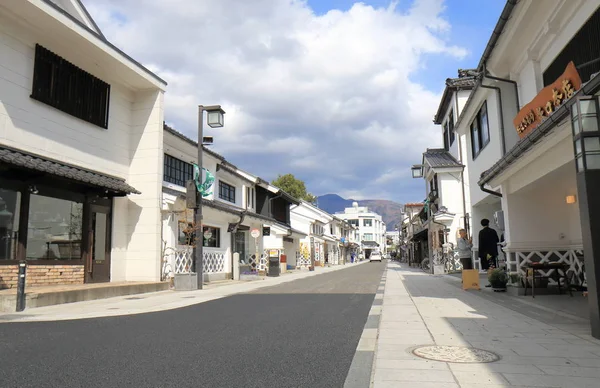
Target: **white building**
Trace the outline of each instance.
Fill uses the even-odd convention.
[[[386,225],[383,221],[381,215],[369,211],[368,207],[359,207],[357,202],[353,202],[352,208],[345,208],[344,212],[337,212],[336,216],[347,221],[352,225],[358,228],[358,236],[357,240],[360,241],[361,249],[365,254],[366,259],[372,251],[380,251],[386,254],[386,241],[385,237],[386,229]]]
[[[81,3],[76,0],[22,0],[0,2],[0,191],[2,214],[0,223],[0,288],[14,286],[18,260],[28,259],[28,285],[120,281],[158,281],[160,277],[161,238],[160,221],[163,140],[162,135],[164,81],[107,41]]]
[[[332,248],[338,245],[338,241],[328,232],[329,225],[333,220],[333,216],[306,201],[302,200],[299,204],[291,206],[290,214],[292,228],[306,234],[306,236],[300,243],[300,248],[296,265],[299,268],[306,268],[310,266],[313,261],[315,266],[323,266],[329,262],[329,258]]]
[[[472,176],[473,188],[483,187],[477,195],[489,197],[489,191],[496,199],[495,210],[502,210],[507,253],[510,269],[523,274],[525,266],[532,261],[558,261],[567,263],[579,279],[583,279],[583,252],[581,208],[576,204],[581,193],[577,186],[577,172],[585,170],[582,157],[579,167],[575,161],[575,152],[583,152],[579,141],[574,142],[574,137],[579,135],[579,126],[592,121],[597,130],[597,116],[593,113],[575,128],[570,121],[579,116],[577,112],[570,116],[569,109],[584,95],[592,96],[592,105],[596,99],[599,78],[592,79],[592,75],[600,71],[600,63],[596,60],[600,55],[597,48],[591,48],[581,42],[598,41],[597,26],[600,21],[600,1],[553,1],[543,5],[533,2],[521,2],[515,5],[507,5],[505,12],[511,19],[502,24],[502,34],[494,40],[495,49],[486,51],[481,61],[490,75],[508,79],[504,81],[484,77],[482,83],[503,87],[502,100],[505,112],[503,129],[497,114],[489,116],[492,151],[485,159],[473,163],[483,175]],[[477,88],[465,112],[465,122],[469,122],[478,104],[496,97],[492,90]],[[587,153],[600,150],[599,141],[595,133],[588,128],[585,141]],[[551,85],[564,95],[557,100],[551,89],[543,89]],[[533,112],[533,122],[523,122],[520,118]],[[587,156],[589,170],[598,156]],[[539,113],[546,109],[549,102],[550,108],[543,115],[541,123]],[[588,219],[587,204],[579,204],[585,207],[584,213]],[[570,61],[575,68],[567,71]],[[586,85],[581,88],[579,79]],[[521,112],[517,117],[517,107]]]
[[[422,177],[426,182],[426,195],[425,206],[423,210],[423,219],[422,232],[416,238],[422,246],[427,239],[427,257],[433,257],[435,263],[439,262],[444,252],[448,257],[453,256],[453,249],[456,245],[459,229],[463,228],[469,232],[470,228],[469,220],[470,198],[469,187],[466,183],[469,176],[469,170],[465,161],[468,157],[467,134],[455,132],[455,124],[476,82],[475,77],[471,76],[468,71],[460,70],[458,78],[450,78],[446,80],[446,85],[441,101],[434,119],[435,124],[441,125],[444,148],[436,149],[428,149],[423,154],[421,165],[413,167],[413,177]],[[460,262],[456,258],[454,266],[459,266]]]
[[[299,247],[299,239],[306,235],[290,227],[289,206],[299,202],[267,182],[242,170],[228,162],[224,157],[204,147],[203,165],[215,178],[209,195],[203,198],[203,238],[204,276],[207,281],[234,278],[234,266],[239,264],[241,273],[256,271],[257,263],[260,270],[265,270],[268,255],[280,257],[282,270],[287,269],[288,257],[293,264]],[[168,277],[175,273],[189,273],[192,260],[193,236],[194,232],[193,213],[191,209],[186,210],[186,181],[193,178],[193,165],[197,160],[197,143],[166,125],[164,131],[163,220],[163,242],[168,262],[162,277]],[[251,236],[252,228],[261,232],[257,239]],[[239,253],[239,262],[234,261],[234,253]],[[263,260],[256,261],[256,257]]]

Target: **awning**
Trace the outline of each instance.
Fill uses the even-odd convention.
[[[21,168],[53,175],[79,182],[92,186],[96,186],[103,189],[111,191],[115,194],[119,195],[128,194],[142,194],[138,190],[127,184],[124,179],[118,178],[94,171],[61,162],[23,151],[0,145],[0,163],[6,163]]]
[[[417,233],[412,236],[411,240],[426,240],[428,237],[428,228],[424,228],[424,229]]]

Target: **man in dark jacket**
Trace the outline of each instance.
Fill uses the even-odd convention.
[[[489,220],[484,218],[481,222],[483,229],[479,231],[478,253],[481,263],[481,269],[487,271],[492,264],[496,268],[497,266],[496,260],[498,255],[497,244],[499,240],[497,232],[493,229],[489,228]],[[490,259],[487,258],[489,254]]]

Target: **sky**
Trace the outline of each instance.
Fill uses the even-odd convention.
[[[403,203],[424,200],[425,186],[423,179],[411,179],[410,166],[421,162],[423,151],[442,146],[441,128],[431,123],[443,93],[445,78],[457,77],[457,69],[476,67],[504,5],[505,0],[367,0],[360,2],[348,0],[122,0],[83,0],[89,12],[109,40],[169,83],[165,97],[165,122],[190,137],[196,138],[197,105],[220,104],[226,112],[224,128],[205,130],[205,136],[214,136],[212,149],[240,168],[269,181],[288,172],[303,180],[311,193],[318,195],[334,193],[348,199],[388,199]]]

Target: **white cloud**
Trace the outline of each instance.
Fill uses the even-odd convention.
[[[431,121],[441,96],[410,80],[423,66],[423,58],[463,58],[467,53],[464,49],[449,44],[446,38],[451,25],[441,16],[444,0],[416,0],[407,12],[396,11],[394,1],[388,7],[376,8],[358,2],[347,11],[331,11],[323,15],[315,15],[305,1],[297,0],[145,0],[142,6],[139,0],[85,0],[86,5],[107,37],[131,56],[148,65],[169,83],[165,101],[167,122],[191,137],[195,137],[196,119],[195,109],[198,104],[221,104],[227,112],[224,129],[207,133],[215,138],[214,149],[242,168],[267,179],[290,171],[305,180],[310,191],[317,194],[334,193],[360,198],[367,196],[400,200],[413,200],[401,196],[416,185],[407,174],[411,165],[420,160],[423,149],[440,144],[439,128],[434,127]]]

